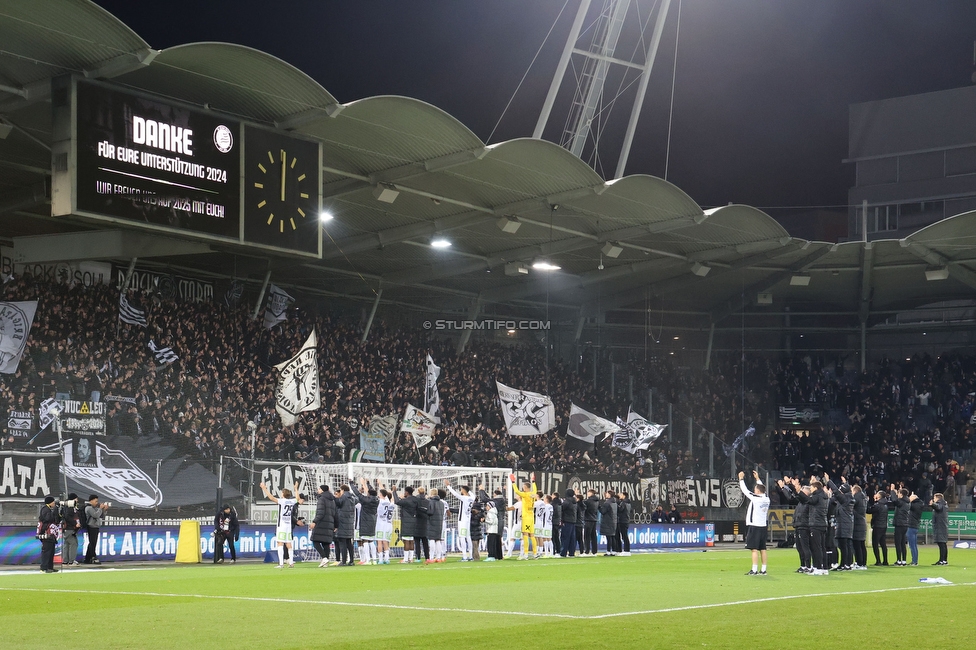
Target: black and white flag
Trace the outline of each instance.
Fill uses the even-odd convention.
[[[593,449],[596,436],[604,436],[616,433],[621,427],[611,421],[588,412],[571,403],[570,417],[567,432],[568,436],[567,443],[571,443],[578,448]]]
[[[53,422],[62,409],[62,404],[53,398],[49,398],[42,401],[39,411],[39,423],[38,428],[40,433],[42,431]]]
[[[133,307],[128,301],[124,293],[121,293],[119,301],[119,318],[122,322],[143,327],[147,327],[146,312]]]
[[[157,347],[153,340],[150,340],[148,346],[154,354],[157,361],[160,365],[165,365],[179,360],[178,355],[169,347],[163,347],[161,348]]]
[[[416,447],[419,449],[428,444],[432,441],[437,422],[431,415],[409,404],[406,408],[405,414],[399,430],[412,434]]]
[[[281,373],[276,390],[276,409],[284,426],[291,426],[297,421],[299,413],[306,411],[313,411],[321,408],[321,400],[319,390],[319,372],[317,362],[317,342],[314,330],[296,356],[273,367]]]
[[[440,403],[439,391],[436,383],[440,374],[441,368],[435,365],[430,354],[426,355],[426,373],[424,411],[434,417],[439,423],[439,419],[436,416]]]
[[[646,449],[660,437],[667,425],[651,423],[642,416],[633,411],[629,411],[626,423],[618,417],[617,424],[621,429],[613,433],[612,445],[633,454]]]
[[[225,303],[228,307],[233,308],[237,306],[243,296],[244,284],[238,280],[233,280],[231,285],[225,293],[224,298]]]
[[[727,445],[723,444],[723,449],[727,456],[731,456],[733,452],[741,452],[747,438],[755,434],[756,430],[753,424],[750,424],[748,428],[733,441],[732,445]]]
[[[286,292],[275,285],[271,284],[269,292],[264,317],[264,326],[267,330],[287,319],[287,309],[296,300]]]
[[[508,435],[523,436],[533,436],[543,434],[553,429],[555,425],[554,405],[550,397],[537,393],[515,389],[504,385],[496,381],[497,388]]]
[[[37,301],[24,301],[22,302],[0,302],[0,373],[12,374],[16,372],[25,350],[32,323],[37,307]]]

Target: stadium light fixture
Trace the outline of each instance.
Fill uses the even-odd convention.
[[[515,217],[510,217],[506,216],[499,219],[496,223],[497,227],[504,232],[512,234],[516,233],[519,229],[522,223]]]
[[[515,276],[528,274],[528,268],[525,264],[513,262],[514,263],[507,263],[504,268],[505,268],[505,276]]]
[[[697,262],[696,262],[691,267],[691,272],[700,277],[706,277],[712,268]]]
[[[927,269],[925,272],[926,281],[940,281],[948,279],[949,275],[949,271],[947,266],[933,269]]]
[[[618,243],[612,242],[607,242],[601,250],[602,254],[608,257],[613,258],[617,258],[622,253],[623,249]]]
[[[319,213],[319,220],[324,223],[330,221],[335,217],[329,212],[324,210]]]
[[[372,192],[375,199],[381,202],[391,204],[395,202],[400,192],[391,186],[382,185],[378,185],[374,187]]]
[[[453,244],[445,238],[441,237],[437,237],[431,240],[430,244],[433,248],[437,248],[442,249],[450,247]]]
[[[811,276],[807,275],[792,275],[790,281],[790,286],[807,286],[810,284]]]
[[[546,260],[539,260],[533,263],[533,269],[545,271],[557,271],[561,269],[561,267]]]

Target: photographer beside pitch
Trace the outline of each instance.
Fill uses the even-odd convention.
[[[60,530],[59,525],[61,521],[60,513],[58,512],[55,498],[47,495],[39,513],[36,537],[41,543],[41,556],[40,571],[47,573],[55,573],[54,562],[55,549]]]
[[[753,471],[753,476],[756,482],[752,491],[748,490],[744,481],[745,473],[740,471],[738,474],[740,490],[745,497],[749,499],[746,521],[747,528],[746,541],[746,548],[752,550],[752,569],[745,575],[767,575],[767,562],[766,539],[767,533],[767,516],[770,500],[766,493],[766,489],[759,476],[758,472]],[[762,562],[761,569],[759,569],[758,561],[761,555]]]
[[[93,494],[89,496],[88,504],[84,509],[88,539],[88,544],[84,562],[86,564],[101,564],[97,557],[97,543],[100,529],[102,525],[102,518],[111,504],[110,502],[99,503],[99,497]]]

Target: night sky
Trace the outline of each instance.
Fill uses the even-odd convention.
[[[970,85],[973,72],[973,42],[976,37],[976,0],[682,0],[669,179],[704,207],[736,202],[762,207],[774,215],[787,214],[776,206],[844,206],[854,167],[840,162],[847,156],[848,104]],[[196,41],[227,41],[269,52],[308,73],[342,102],[383,94],[407,95],[430,103],[455,116],[483,140],[488,138],[565,0],[361,0],[267,1],[169,0],[157,3],[98,0],[156,49]],[[677,0],[673,2],[627,171],[664,176]],[[553,34],[490,142],[530,136],[579,0],[569,0]],[[558,136],[561,121],[547,135]],[[630,105],[619,109],[625,122]],[[615,169],[615,154],[606,174]]]

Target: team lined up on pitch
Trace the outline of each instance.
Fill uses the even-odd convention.
[[[335,491],[328,485],[319,485],[314,518],[308,523],[309,537],[321,560],[318,567],[353,566],[353,546],[358,546],[359,565],[390,564],[390,545],[393,540],[395,508],[400,510],[399,539],[404,543],[401,564],[445,562],[450,517],[457,517],[457,545],[462,562],[481,561],[481,551],[486,551],[486,563],[511,557],[518,546],[518,559],[560,558],[581,556],[597,556],[598,535],[607,538],[604,556],[630,555],[628,529],[633,510],[628,494],[607,491],[602,499],[589,489],[585,496],[570,489],[561,497],[558,493],[544,494],[537,489],[534,475],[518,489],[514,474],[509,476],[516,501],[510,505],[499,487],[490,496],[480,484],[476,492],[466,484],[455,489],[447,479],[440,488],[389,486],[361,478],[358,485],[342,484]],[[279,505],[276,531],[278,568],[294,566],[293,532],[296,524],[298,505],[304,503],[296,484],[293,491],[285,489],[276,497],[261,483],[265,496]],[[447,503],[449,492],[460,504],[453,510]],[[506,526],[508,512],[513,511],[513,525]],[[336,560],[329,562],[334,545]]]

